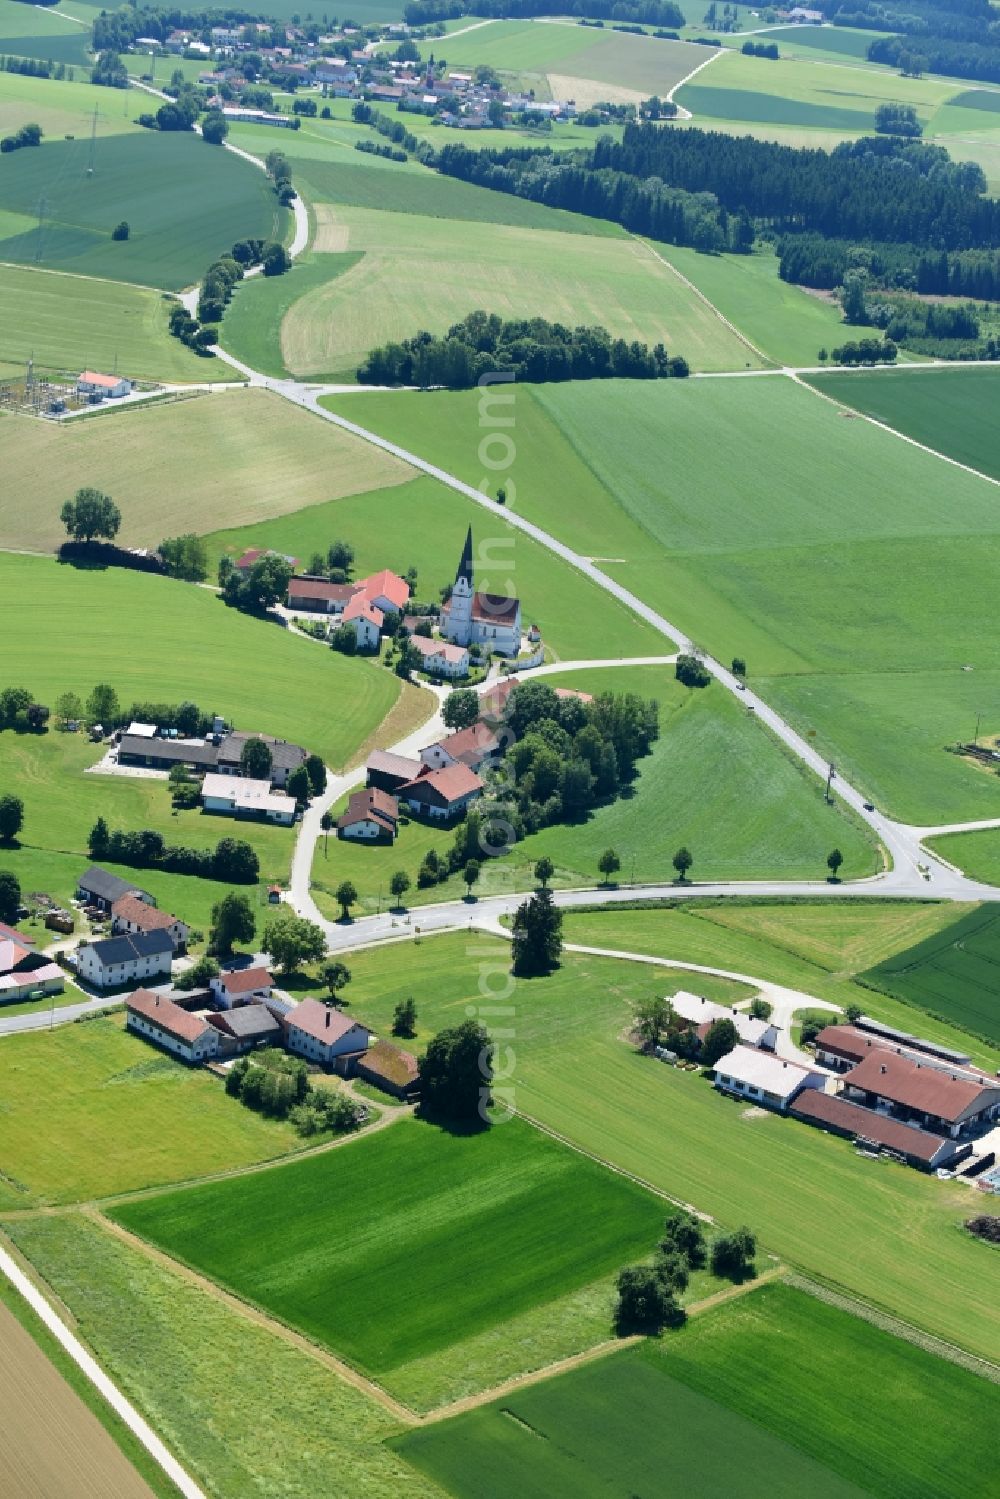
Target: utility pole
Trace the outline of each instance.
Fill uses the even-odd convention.
[[[94,174],[96,143],[96,129],[98,113],[98,107],[95,105],[92,121],[91,135],[89,153],[89,162],[87,170],[87,176],[91,178]]]
[[[830,762],[826,783],[825,798],[828,804],[832,802],[832,783],[836,774],[834,762]]]
[[[976,720],[976,728],[975,732],[974,745],[978,747],[978,741],[980,729],[981,717],[981,711],[977,711]]]

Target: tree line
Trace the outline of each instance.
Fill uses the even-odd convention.
[[[409,26],[420,26],[462,17],[469,14],[494,19],[525,19],[552,14],[552,6],[544,0],[409,0],[404,9],[404,19]],[[674,0],[574,0],[559,7],[561,13],[580,18],[599,19],[680,29],[685,23],[684,13]]]
[[[477,310],[438,337],[425,331],[408,340],[386,344],[371,351],[356,373],[361,384],[439,386],[455,389],[475,387],[483,375],[500,369],[513,371],[516,379],[536,382],[620,377],[646,379],[687,376],[688,364],[681,356],[669,356],[662,342],[651,348],[643,342],[615,339],[602,327],[569,327],[540,318],[506,319]]]
[[[104,818],[99,816],[87,840],[90,856],[96,862],[108,861],[138,868],[150,868],[172,873],[191,875],[238,884],[255,884],[259,876],[259,862],[257,854],[249,843],[229,837],[220,838],[214,849],[197,850],[179,846],[168,845],[160,832],[148,829],[136,831],[110,829]]]
[[[808,234],[783,236],[778,242],[779,274],[785,281],[828,290],[843,284],[846,273],[861,266],[868,271],[873,281],[882,287],[933,295],[965,296],[980,301],[1000,300],[1000,251],[993,249],[925,251],[914,245],[869,244],[861,247],[848,240]]]

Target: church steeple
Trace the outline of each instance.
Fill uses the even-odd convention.
[[[474,584],[472,531],[470,524],[468,531],[462,555],[456,575],[456,584],[463,579],[467,584],[471,593]]]

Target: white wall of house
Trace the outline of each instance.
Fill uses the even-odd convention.
[[[386,832],[381,825],[370,819],[364,819],[340,829],[342,837],[346,839],[361,840],[376,840]]]
[[[81,976],[98,987],[112,987],[138,980],[170,974],[172,954],[170,952],[135,958],[122,963],[103,965],[92,946],[79,949],[78,968]]]
[[[219,1034],[212,1028],[207,1026],[204,1032],[193,1042],[178,1037],[162,1029],[143,1016],[128,1011],[127,1028],[160,1046],[171,1053],[189,1061],[200,1061],[217,1054],[219,1047]]]
[[[369,1044],[369,1032],[362,1026],[353,1026],[348,1032],[329,1043],[323,1043],[311,1035],[303,1031],[293,1024],[289,1024],[287,1034],[287,1045],[289,1050],[307,1059],[326,1064],[343,1054],[366,1050]]]
[[[380,640],[380,632],[373,622],[361,615],[348,622],[354,626],[358,648],[362,650],[371,650],[377,648]]]

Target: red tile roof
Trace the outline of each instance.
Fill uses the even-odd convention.
[[[420,772],[423,764],[419,761],[386,751],[376,750],[370,754],[366,763],[366,771],[387,774],[406,780],[413,780]]]
[[[923,1064],[880,1047],[868,1055],[844,1077],[846,1084],[886,1098],[905,1107],[915,1109],[950,1123],[956,1122],[978,1103],[987,1106],[989,1089],[978,1083],[958,1077],[936,1065]],[[996,1086],[996,1099],[1000,1102],[1000,1081]]]
[[[367,620],[381,631],[384,620],[384,613],[361,593],[356,593],[347,604],[343,612],[343,621],[348,622],[360,617]]]
[[[300,577],[294,577],[289,581],[288,595],[289,599],[298,598],[318,599],[346,604],[354,595],[356,590],[354,585],[333,583],[326,580]]]
[[[341,1038],[357,1025],[368,1034],[367,1028],[358,1021],[335,1008],[327,1006],[313,999],[304,999],[286,1016],[287,1026],[299,1029],[305,1034],[325,1044],[330,1044]]]
[[[437,741],[437,745],[454,761],[460,761],[474,769],[480,765],[483,760],[496,753],[499,748],[499,742],[495,729],[481,719],[471,725]]]
[[[465,764],[458,762],[434,771],[425,766],[419,776],[399,789],[400,797],[416,797],[423,800],[422,792],[432,791],[446,805],[456,802],[471,794],[482,790],[484,784],[480,777]],[[428,800],[436,799],[432,795]]]
[[[293,569],[298,566],[298,559],[275,552],[269,549],[249,548],[235,562],[235,569],[240,570],[249,569],[260,559],[269,555],[283,556],[283,560],[289,562]]]
[[[436,656],[446,661],[451,661],[457,664],[468,661],[468,652],[466,648],[444,641],[414,634],[410,639],[410,643],[422,656],[426,660]]]
[[[364,595],[368,598],[384,597],[396,606],[396,610],[402,610],[410,596],[410,589],[405,580],[389,570],[383,570],[362,580],[360,587]]]
[[[789,1106],[790,1113],[809,1122],[871,1140],[885,1147],[929,1164],[947,1142],[944,1138],[888,1118],[835,1095],[829,1095],[814,1089],[802,1092]]]
[[[235,994],[252,992],[257,989],[273,987],[274,979],[264,967],[252,967],[246,969],[227,971],[220,974],[220,981],[227,992]]]
[[[593,702],[593,695],[581,690],[562,687],[556,687],[555,691],[557,698],[562,700],[573,699],[577,699],[584,703],[589,703]]]
[[[515,625],[520,604],[517,598],[481,592],[475,592],[472,602],[472,618],[484,623],[498,625]]]
[[[78,378],[79,383],[86,383],[104,388],[114,388],[122,381],[122,377],[115,375],[108,375],[91,371],[84,371]]]
[[[142,1016],[164,1031],[186,1041],[195,1042],[209,1027],[203,1018],[186,1012],[168,998],[144,989],[138,989],[132,993],[126,1001],[126,1010]]]
[[[369,788],[353,793],[349,799],[347,809],[337,820],[337,828],[345,828],[366,820],[375,821],[387,831],[394,833],[398,819],[398,803],[396,797],[378,788]]]
[[[113,917],[130,922],[142,931],[165,930],[176,924],[179,919],[169,913],[151,906],[134,895],[129,894],[114,902],[111,909]]]
[[[411,1053],[396,1047],[386,1040],[378,1040],[365,1054],[363,1065],[365,1072],[385,1079],[397,1087],[404,1088],[416,1083],[418,1076],[418,1066],[416,1058]]]

